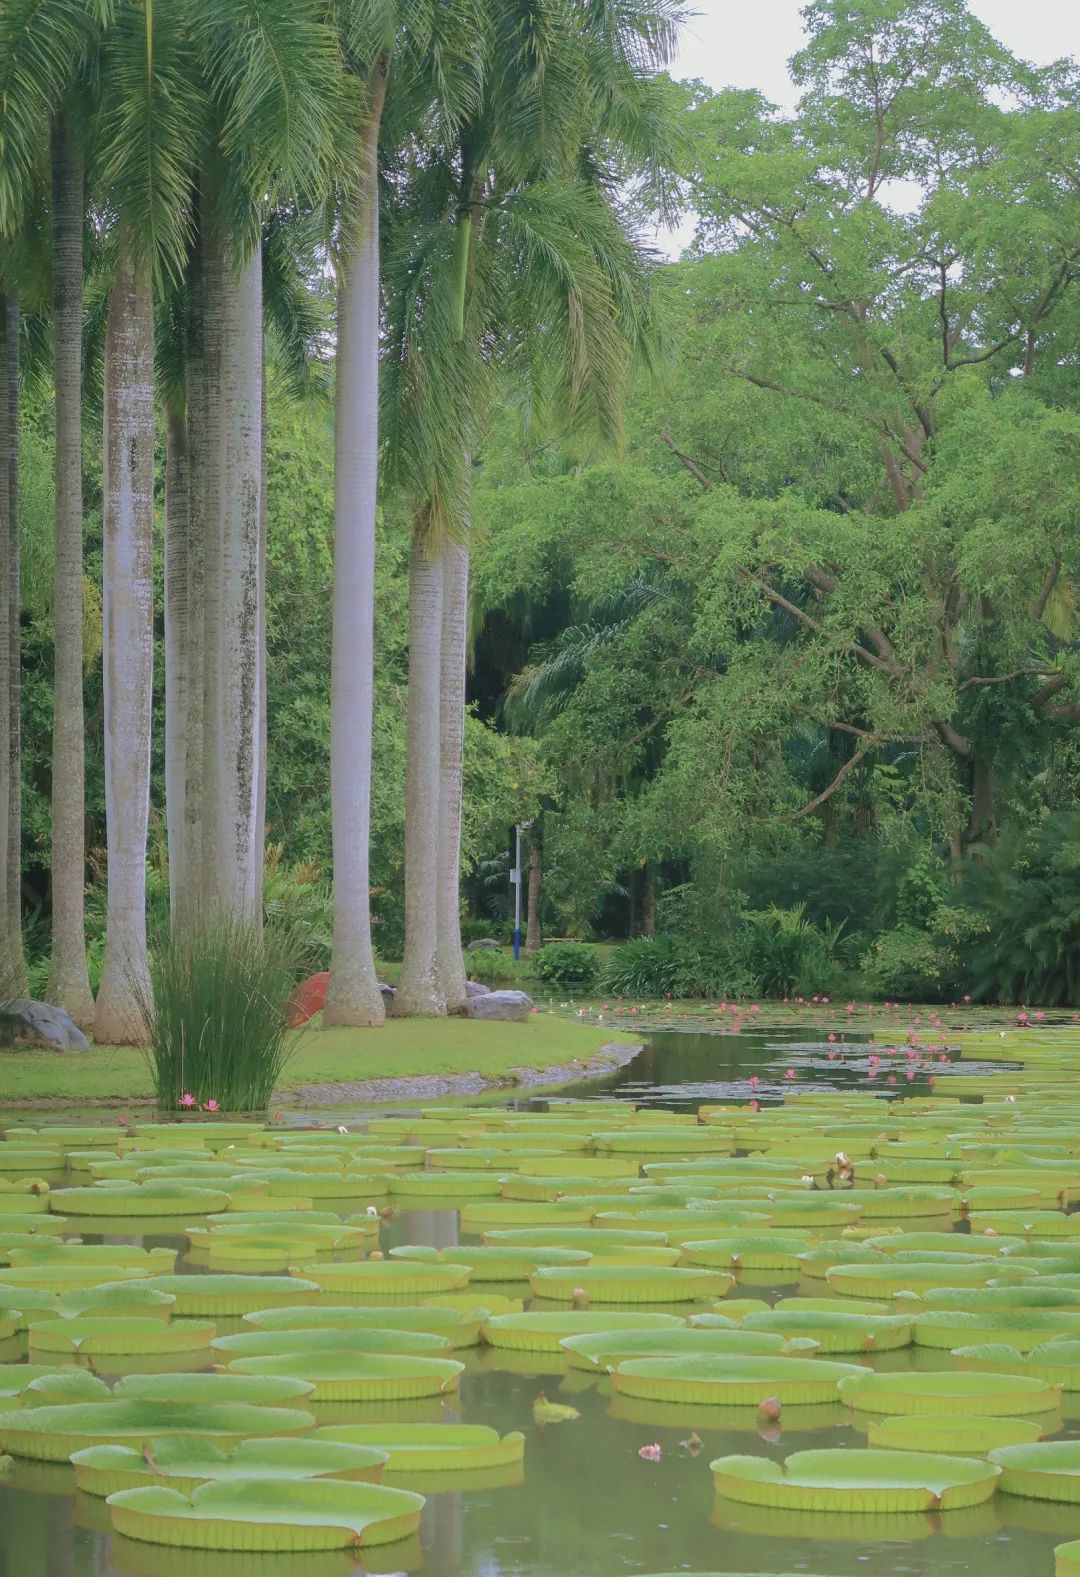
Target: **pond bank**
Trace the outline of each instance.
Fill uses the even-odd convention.
[[[425,1098],[446,1094],[473,1094],[500,1086],[552,1085],[611,1072],[636,1055],[642,1036],[617,1034],[608,1025],[586,1024],[540,1012],[521,1024],[483,1023],[460,1019],[395,1019],[376,1029],[313,1029],[299,1035],[295,1053],[276,1096],[283,1104],[333,1104]],[[144,1054],[134,1047],[96,1047],[81,1053],[20,1050],[0,1053],[0,1107],[18,1109],[69,1106],[143,1107],[153,1105],[153,1083]]]

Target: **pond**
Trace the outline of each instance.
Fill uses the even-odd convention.
[[[760,1509],[715,1497],[709,1463],[717,1457],[747,1453],[781,1462],[793,1452],[823,1447],[864,1451],[867,1439],[854,1414],[839,1404],[785,1409],[779,1420],[742,1408],[638,1400],[613,1393],[611,1380],[566,1367],[562,1358],[474,1346],[454,1353],[466,1365],[455,1402],[358,1404],[365,1421],[423,1416],[491,1425],[502,1435],[519,1429],[525,1436],[524,1473],[441,1491],[428,1484],[418,1543],[384,1546],[369,1563],[343,1555],[220,1556],[139,1543],[110,1534],[104,1503],[72,1489],[67,1469],[19,1465],[0,1483],[0,1577],[111,1577],[112,1572],[157,1577],[329,1577],[329,1573],[422,1571],[431,1577],[620,1577],[635,1573],[816,1573],[823,1577],[978,1574],[982,1577],[1050,1577],[1055,1544],[1080,1536],[1080,1508],[999,1494],[987,1504],[949,1513],[857,1516]],[[692,1030],[656,1031],[635,1062],[603,1081],[564,1092],[587,1102],[618,1100],[673,1114],[734,1100],[761,1103],[760,1122],[791,1091],[832,1090],[859,1100],[877,1122],[889,1095],[900,1104],[928,1093],[945,1053],[871,1046],[863,1035],[831,1043],[816,1030],[797,1027],[754,1034],[719,1035]],[[420,1208],[401,1208],[381,1228],[382,1249],[417,1243],[441,1249],[480,1239],[462,1232],[459,1201],[431,1199]],[[893,1373],[951,1367],[950,1353],[914,1346],[853,1361]],[[772,1302],[807,1290],[791,1272],[745,1272],[732,1295]],[[140,1243],[179,1249],[178,1269],[207,1269],[191,1262],[184,1235],[84,1234],[86,1243]],[[539,1392],[578,1411],[578,1419],[544,1425],[533,1418]],[[1067,1398],[1056,1439],[1074,1438],[1080,1429]],[[520,1100],[515,1109],[544,1109],[545,1102]],[[251,1328],[227,1319],[218,1333]],[[641,1458],[640,1448],[656,1445],[659,1459]],[[448,1119],[462,1120],[461,1105],[446,1107]],[[349,1417],[346,1404],[335,1404],[337,1421]],[[975,1055],[958,1062],[978,1073]],[[995,1058],[992,1070],[1016,1067]]]

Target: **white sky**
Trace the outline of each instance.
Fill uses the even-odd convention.
[[[787,74],[786,61],[804,43],[799,14],[803,0],[690,0],[695,12],[683,30],[681,47],[671,73],[678,77],[701,78],[713,87],[756,87],[784,108],[792,105],[795,97]],[[1075,0],[968,0],[970,10],[1014,53],[1038,65],[1077,51],[1080,46],[1080,20]]]
[[[673,76],[700,79],[718,90],[729,86],[760,89],[771,101],[789,110],[797,97],[787,73],[787,61],[805,42],[799,14],[804,0],[689,0],[695,13],[683,28],[680,50],[671,68]],[[1080,49],[1080,21],[1076,0],[968,0],[969,8],[1014,54],[1040,66]],[[694,227],[688,221],[672,232],[658,232],[655,243],[662,253],[675,258],[692,237]]]

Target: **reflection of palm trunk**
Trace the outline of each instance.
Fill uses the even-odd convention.
[[[539,950],[542,945],[542,935],[540,919],[540,907],[542,891],[542,875],[541,850],[538,838],[534,837],[530,840],[529,851],[529,874],[527,908],[527,927],[525,945],[525,951],[531,954]]]
[[[21,933],[21,870],[20,633],[18,472],[19,414],[19,310],[13,299],[0,295],[0,552],[4,569],[0,573],[0,798],[0,859],[3,869],[0,891],[0,991],[8,995],[24,994],[26,975]]]
[[[87,971],[84,904],[85,864],[83,646],[83,538],[81,393],[84,200],[83,173],[62,123],[56,122],[52,134],[53,343],[55,399],[55,497],[53,587],[54,665],[52,759],[52,949],[47,999],[66,1009],[80,1027],[90,1028],[95,1009]]]
[[[442,551],[443,594],[441,651],[439,825],[437,915],[437,954],[440,991],[450,1012],[462,1006],[466,999],[465,975],[460,928],[460,864],[463,742],[466,682],[466,657],[469,554],[466,546],[448,541]]]
[[[441,556],[430,555],[418,530],[413,537],[410,568],[410,627],[405,820],[405,950],[395,1007],[398,1012],[436,1016],[446,1012],[438,980],[437,957],[437,891],[440,761],[443,570]]]
[[[339,288],[335,415],[335,518],[331,711],[331,793],[333,832],[333,943],[330,983],[323,1015],[327,1023],[367,1026],[383,1022],[384,1008],[374,963],[370,918],[370,823],[374,672],[374,598],[378,462],[379,242],[377,183],[378,127],[385,89],[384,61],[372,78],[372,114],[360,132],[358,154],[360,193],[344,227]]]
[[[111,297],[106,349],[104,433],[104,670],[106,813],[109,857],[106,954],[95,1019],[95,1036],[103,1044],[130,1043],[140,1035],[139,1001],[148,988],[146,949],[146,844],[149,801],[153,636],[154,319],[149,267],[136,261],[122,225],[119,258]]]

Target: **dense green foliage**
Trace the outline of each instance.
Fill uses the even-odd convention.
[[[599,971],[599,962],[594,951],[583,944],[571,941],[550,943],[539,950],[532,963],[538,977],[543,981],[583,989],[595,984]]]

